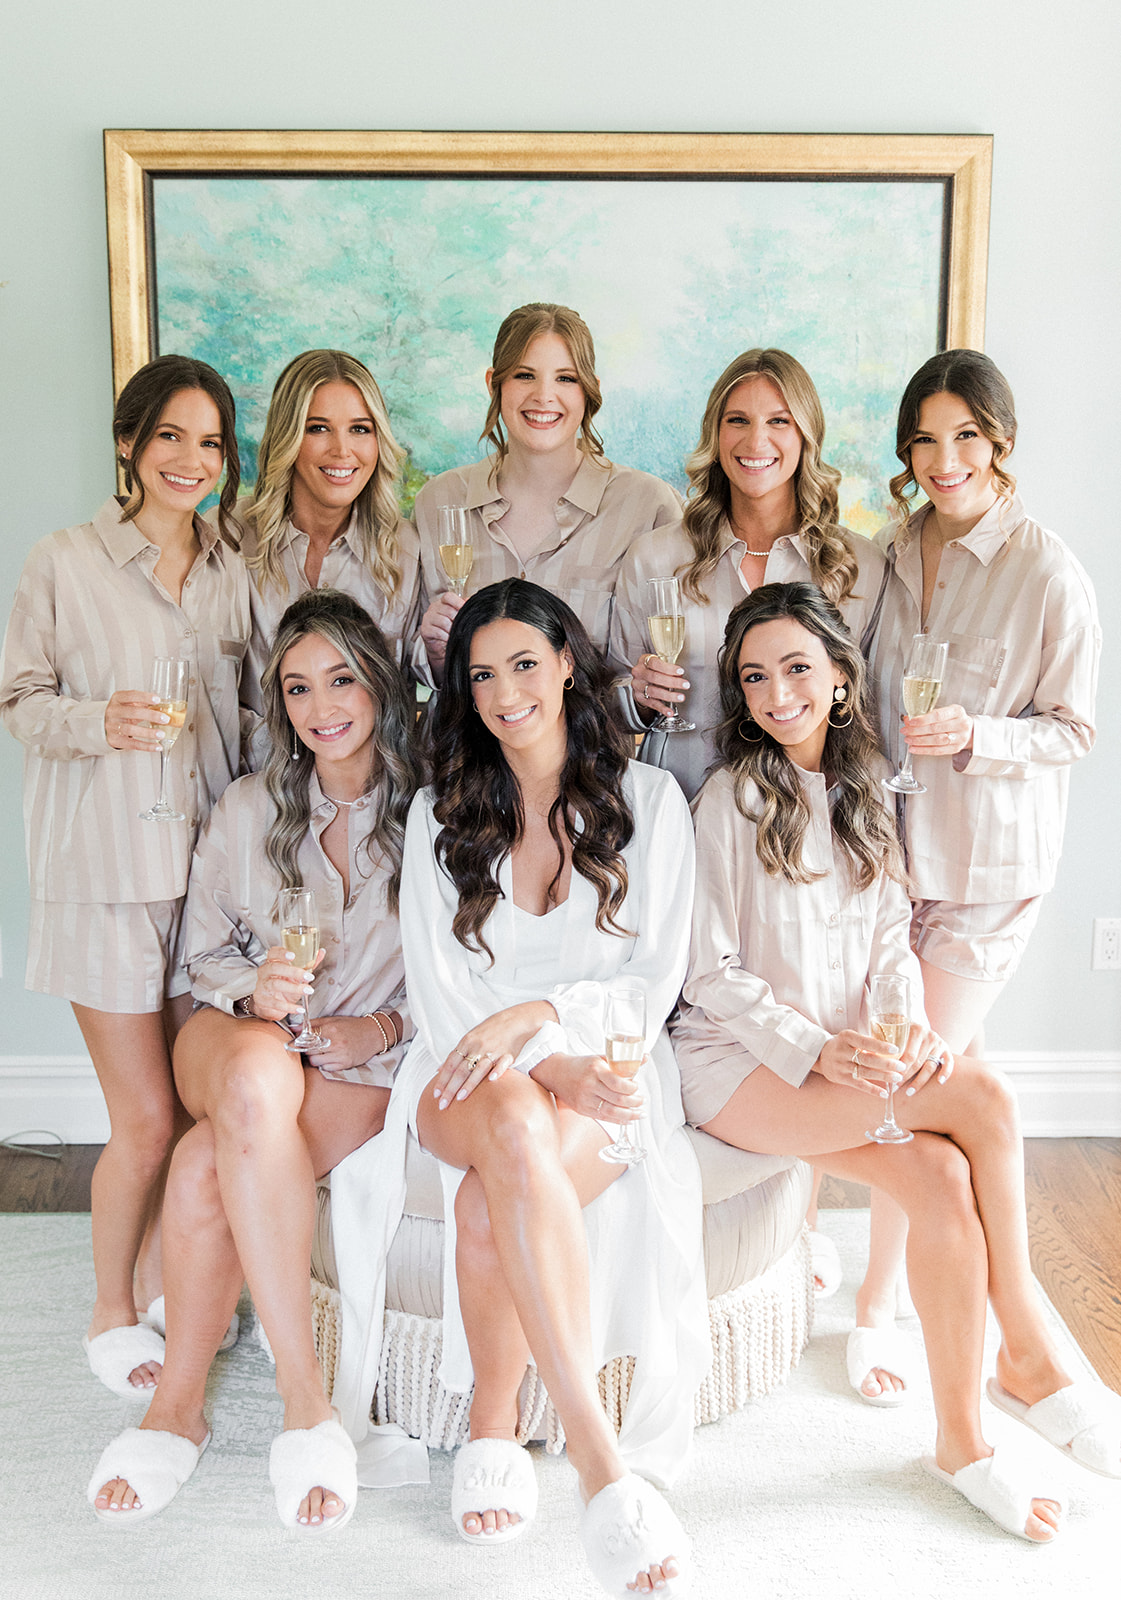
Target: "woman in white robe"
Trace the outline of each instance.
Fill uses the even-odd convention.
[[[668,1484],[688,1454],[695,1393],[710,1360],[701,1247],[700,1178],[683,1126],[675,1064],[663,1026],[683,979],[692,893],[692,845],[686,804],[671,777],[628,761],[626,741],[605,712],[611,681],[573,612],[545,590],[515,578],[471,596],[452,627],[433,740],[433,785],[415,800],[407,830],[401,901],[402,932],[417,1038],[398,1077],[383,1138],[403,1146],[406,1124],[441,1161],[446,1215],[443,1382],[452,1389],[474,1387],[470,1441],[457,1458],[452,1520],[464,1538],[495,1543],[525,1530],[535,1505],[532,1463],[515,1441],[518,1387],[532,1358],[556,1407],[586,1503],[582,1531],[593,1570],[609,1592],[679,1592],[687,1570],[687,1541],[668,1507],[646,1479]],[[646,990],[647,1030],[637,1094],[604,1060],[604,999],[616,979],[635,980]],[[598,1401],[595,1371],[616,1354],[635,1357],[634,1377],[618,1441]],[[334,1395],[360,1419],[367,1413],[377,1351],[368,1350],[356,1400],[345,1316],[342,1367]],[[638,1118],[646,1161],[625,1169],[598,1159],[619,1124]],[[386,1239],[400,1210],[401,1192],[390,1197]]]

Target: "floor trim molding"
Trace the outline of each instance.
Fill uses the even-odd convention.
[[[1025,1137],[1121,1137],[1121,1052],[993,1052],[991,1060],[1010,1077],[1018,1093]],[[59,1135],[68,1144],[102,1144],[109,1135],[108,1118],[92,1066],[86,1056],[27,1056],[0,1056],[0,1138],[43,1129]]]

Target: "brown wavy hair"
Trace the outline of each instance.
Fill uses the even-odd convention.
[[[240,485],[240,457],[236,434],[235,404],[231,391],[222,376],[206,362],[176,354],[166,354],[155,359],[138,370],[123,387],[115,405],[112,429],[128,497],[122,508],[121,521],[134,520],[145,505],[145,489],[133,467],[153,437],[166,406],[175,395],[186,390],[200,390],[213,401],[219,413],[225,477],[218,504],[218,531],[230,548],[238,548],[237,532],[231,518]],[[121,453],[121,444],[129,445],[129,457]]]
[[[993,445],[992,475],[1000,496],[1010,500],[1015,492],[1016,478],[1002,467],[1015,445],[1017,426],[1013,396],[1007,380],[989,357],[978,351],[963,348],[945,351],[932,357],[909,380],[901,400],[897,422],[896,454],[905,469],[890,480],[889,489],[903,519],[911,513],[911,501],[919,489],[911,467],[911,447],[920,430],[919,416],[923,401],[943,392],[954,396],[967,406],[984,437]]]
[[[804,540],[813,581],[835,604],[843,604],[853,593],[859,570],[850,534],[838,524],[840,472],[820,457],[826,426],[820,399],[807,370],[792,356],[782,350],[754,348],[736,357],[715,382],[706,404],[699,443],[685,463],[690,483],[683,524],[694,550],[693,560],[680,570],[686,595],[702,605],[710,603],[702,585],[719,561],[719,533],[731,510],[730,485],[719,458],[719,431],[729,397],[739,384],[756,375],[770,380],[780,392],[803,439],[802,450],[794,481],[800,535]]]
[[[535,628],[558,655],[566,649],[571,657],[573,685],[565,692],[567,754],[547,823],[558,851],[558,867],[549,889],[554,890],[563,868],[565,839],[570,849],[573,869],[592,884],[597,896],[596,928],[627,936],[617,919],[627,892],[629,878],[622,852],[634,836],[633,816],[622,788],[631,750],[612,709],[613,677],[576,615],[562,600],[532,582],[511,578],[476,591],[456,615],[450,633],[430,744],[435,818],[442,826],[435,845],[437,861],[447,872],[460,896],[452,933],[467,950],[494,955],[482,932],[502,894],[497,874],[524,831],[522,794],[500,743],[476,713],[469,674],[472,639],[479,628],[506,617]]]
[[[768,583],[754,590],[730,612],[718,661],[722,719],[714,733],[721,764],[732,773],[737,809],[756,826],[756,852],[767,874],[805,885],[824,875],[806,867],[802,852],[812,813],[796,769],[783,747],[755,723],[757,733],[746,739],[740,727],[749,717],[739,676],[739,662],[744,639],[752,628],[771,621],[790,618],[822,641],[829,658],[843,675],[852,716],[845,726],[828,725],[822,767],[840,791],[832,806],[832,830],[849,865],[854,887],[865,890],[883,873],[906,885],[908,880],[895,823],[883,804],[877,773],[879,751],[870,716],[865,662],[837,607],[812,583]],[[752,784],[762,800],[762,810],[751,810],[746,793]]]
[[[372,866],[379,856],[388,864],[387,905],[397,913],[405,827],[408,809],[421,777],[413,746],[415,706],[380,628],[359,604],[341,591],[324,588],[307,592],[290,605],[281,618],[261,683],[271,747],[264,769],[265,784],[277,811],[264,840],[264,853],[283,887],[297,887],[302,881],[297,855],[310,827],[310,780],[315,764],[311,753],[295,734],[286,708],[280,669],[286,653],[307,634],[317,633],[335,647],[355,678],[373,699],[376,710],[376,726],[371,755],[371,828],[362,845]],[[295,737],[297,754],[291,754]]]
[[[556,333],[567,347],[584,395],[585,404],[578,441],[583,452],[595,458],[604,458],[604,444],[591,422],[602,405],[602,393],[596,373],[594,343],[589,329],[579,314],[570,308],[554,303],[535,302],[520,307],[508,314],[498,330],[492,355],[490,383],[491,398],[480,439],[491,444],[495,452],[494,476],[500,468],[508,450],[500,413],[502,384],[520,367],[531,342],[541,334]]]

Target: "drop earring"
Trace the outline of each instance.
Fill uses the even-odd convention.
[[[292,729],[292,746],[290,758],[292,762],[296,762],[300,760],[303,748],[294,727]]]
[[[853,720],[855,712],[853,704],[847,699],[848,690],[844,684],[835,687],[831,706],[827,715],[827,721],[830,727],[838,730],[848,727]],[[837,721],[833,720],[833,712],[848,712]]]

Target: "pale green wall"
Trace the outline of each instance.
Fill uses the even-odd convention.
[[[1030,510],[1067,538],[1097,581],[1107,637],[1101,742],[1091,760],[1075,771],[1066,859],[1023,968],[993,1014],[990,1045],[1014,1050],[1113,1050],[1121,1039],[1121,976],[1089,972],[1090,917],[1121,914],[1117,713],[1117,516],[1110,491],[1117,460],[1121,150],[1114,77],[1121,37],[1115,0],[1072,0],[1061,14],[1040,0],[945,0],[924,9],[883,0],[844,5],[731,6],[707,0],[578,0],[545,9],[502,0],[290,4],[287,0],[198,0],[188,8],[57,0],[48,7],[8,7],[0,63],[0,280],[2,403],[3,613],[27,547],[45,532],[88,515],[112,487],[110,366],[101,145],[102,127],[414,128],[992,133],[996,135],[987,348],[1013,381],[1022,428],[1017,466]],[[0,735],[0,793],[7,847],[0,857],[3,1055],[59,1055],[81,1050],[67,1006],[22,991],[26,907],[17,747]]]

